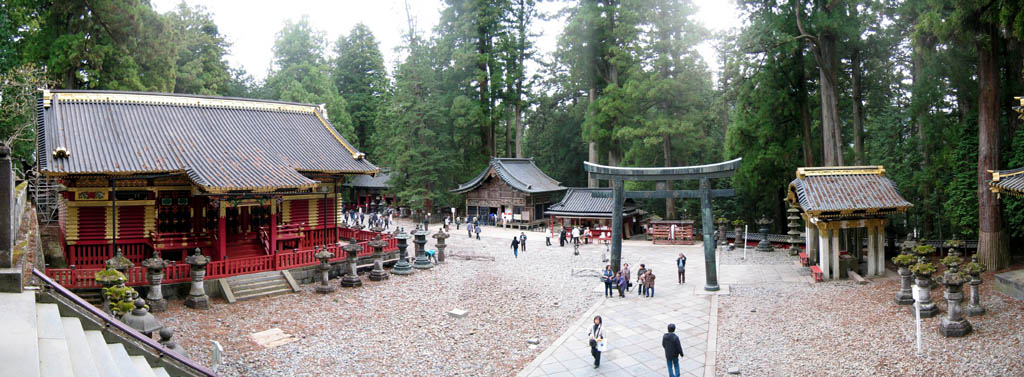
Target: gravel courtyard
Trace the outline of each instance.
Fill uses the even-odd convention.
[[[191,357],[210,366],[210,340],[220,341],[225,350],[225,363],[218,372],[225,376],[512,376],[561,333],[600,297],[593,293],[595,278],[570,277],[573,260],[570,248],[544,247],[541,233],[529,233],[529,250],[514,259],[508,245],[514,232],[487,226],[480,241],[467,239],[465,233],[453,231],[448,252],[468,250],[495,257],[495,261],[471,261],[449,258],[448,262],[409,276],[394,276],[383,282],[373,282],[362,276],[364,286],[324,295],[313,293],[313,285],[305,285],[302,292],[229,304],[218,298],[210,311],[197,311],[184,308],[181,301],[170,302],[168,312],[159,315],[166,325],[176,327],[176,338]],[[299,339],[292,343],[265,350],[250,339],[249,334],[277,327]],[[588,265],[600,264],[602,246],[582,246],[580,258],[589,259]],[[469,310],[467,318],[450,319],[445,312],[455,308]],[[528,338],[539,338],[541,346],[530,349]],[[428,238],[427,249],[435,242]],[[332,279],[331,284],[338,285],[340,280]]]
[[[995,292],[991,287],[992,273],[985,274],[982,289],[982,305],[988,310],[984,316],[969,318],[975,331],[964,338],[945,338],[938,333],[937,327],[946,309],[942,286],[932,291],[932,296],[942,311],[940,316],[922,320],[923,356],[916,356],[914,317],[908,306],[893,305],[892,299],[900,284],[891,270],[887,279],[877,279],[869,285],[857,285],[849,281],[808,284],[733,285],[731,295],[720,298],[717,375],[726,377],[729,368],[738,368],[744,376],[1024,376],[1024,304]]]

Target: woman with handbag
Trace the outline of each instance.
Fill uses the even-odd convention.
[[[603,331],[603,322],[600,315],[594,317],[594,323],[589,332],[589,342],[591,349],[591,353],[594,358],[594,369],[599,368],[601,353],[607,349],[607,345],[604,332]]]

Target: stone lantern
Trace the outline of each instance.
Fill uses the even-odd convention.
[[[188,295],[185,301],[185,305],[190,308],[197,309],[209,309],[209,297],[205,294],[204,281],[207,265],[211,259],[202,254],[201,249],[197,247],[192,255],[188,256],[185,261],[190,265],[191,287]]]
[[[160,338],[159,343],[169,350],[176,352],[182,355],[185,355],[184,349],[180,346],[176,344],[176,342],[172,340],[173,334],[173,329],[167,327],[163,327],[158,333]]]
[[[718,219],[717,223],[718,227],[719,238],[718,243],[720,246],[724,246],[728,245],[727,234],[726,229],[729,223],[728,219],[723,217]]]
[[[150,283],[149,291],[146,296],[146,301],[150,308],[150,312],[162,312],[166,310],[167,303],[162,294],[162,288],[161,284],[164,277],[164,270],[168,264],[168,261],[162,259],[158,250],[154,250],[153,257],[143,260],[141,264],[146,268],[148,282]]]
[[[971,279],[965,274],[958,271],[959,263],[963,260],[956,256],[950,256],[943,259],[944,263],[948,266],[942,277],[938,279],[941,284],[945,285],[946,289],[944,296],[947,301],[947,316],[940,321],[939,332],[946,337],[961,337],[970,333],[972,329],[970,322],[965,317],[962,308],[963,293],[962,288],[963,284]]]
[[[447,246],[445,240],[451,236],[448,233],[444,232],[443,227],[431,237],[436,238],[436,246],[438,250],[437,259],[439,263],[445,262],[445,250]]]
[[[315,288],[315,292],[324,294],[333,292],[337,289],[329,283],[329,273],[330,267],[329,260],[335,256],[334,254],[329,251],[326,246],[314,255],[320,262],[316,269],[320,272],[320,283]]]
[[[140,298],[134,301],[135,309],[126,314],[122,318],[122,322],[131,327],[137,330],[145,336],[152,338],[153,332],[158,331],[163,328],[163,326],[158,319],[145,308],[145,301]]]
[[[372,270],[369,275],[370,280],[375,281],[381,281],[389,278],[387,271],[383,269],[384,255],[382,249],[388,245],[388,242],[382,240],[379,234],[374,239],[366,244],[374,249],[373,250],[374,265]]]
[[[980,275],[987,270],[987,266],[978,262],[977,254],[972,256],[972,261],[966,265],[966,272],[971,276],[970,285],[970,298],[969,303],[966,309],[966,314],[969,316],[977,316],[985,314],[985,308],[980,303],[979,289],[982,282]]]
[[[915,274],[915,281],[919,294],[918,304],[921,318],[930,318],[936,316],[940,311],[931,297],[930,288],[932,281],[931,277],[935,270],[935,267],[927,261],[927,255],[934,251],[933,247],[926,245],[920,245],[915,248],[915,253],[918,254],[918,262],[909,268]]]
[[[342,279],[341,284],[342,287],[358,287],[362,286],[362,282],[357,273],[357,253],[363,249],[362,245],[357,244],[353,238],[348,244],[341,248],[346,252],[347,257],[346,259],[348,271]]]
[[[408,248],[408,240],[412,237],[403,231],[405,230],[396,228],[396,233],[394,237],[397,239],[397,246],[399,250],[399,260],[393,267],[391,273],[401,275],[409,275],[413,273],[412,265],[408,261],[407,246]]]
[[[908,268],[915,263],[915,258],[910,252],[910,248],[903,246],[899,255],[891,259],[898,267],[898,273],[900,277],[901,287],[894,297],[894,303],[901,305],[912,305],[914,301],[911,289],[913,276]],[[908,245],[905,241],[903,245]]]
[[[123,274],[127,274],[127,272],[130,268],[134,267],[134,263],[129,259],[124,256],[121,248],[117,248],[114,256],[109,259],[105,261],[105,265],[110,268],[112,268]]]
[[[127,280],[126,276],[109,265],[104,270],[98,271],[94,275],[94,280],[101,285],[101,289],[103,300],[102,308],[107,314],[112,314],[112,302],[115,300],[120,300],[124,298],[121,294],[115,294],[115,287],[119,288],[124,286],[124,284]]]
[[[757,251],[766,252],[770,252],[774,250],[771,243],[768,239],[769,225],[772,224],[772,221],[764,217],[757,221],[759,225],[759,232],[762,238],[758,244],[756,248]]]
[[[801,231],[802,225],[800,222],[801,218],[799,209],[795,206],[791,206],[787,211],[788,215],[787,217],[789,230],[787,233],[789,237],[787,241],[790,245],[789,250],[789,255],[793,256],[798,255],[802,245],[804,245],[804,239],[803,234]]]
[[[427,242],[425,238],[429,233],[424,226],[413,232],[416,254],[416,258],[413,264],[413,267],[419,269],[429,269],[433,267],[433,265],[429,260],[425,254],[425,245]]]

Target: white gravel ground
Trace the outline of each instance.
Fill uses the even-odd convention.
[[[945,338],[937,331],[941,316],[945,315],[946,305],[941,288],[931,292],[942,312],[939,316],[922,321],[923,356],[916,356],[914,317],[908,306],[896,306],[891,300],[898,289],[898,281],[886,280],[863,287],[847,282],[732,287],[732,295],[720,298],[717,374],[724,377],[730,368],[739,368],[741,375],[749,376],[1024,376],[1024,304],[994,292],[990,284],[992,277],[989,273],[982,289],[982,303],[988,311],[983,317],[969,317],[975,331],[965,338]]]
[[[177,327],[176,338],[192,358],[209,366],[209,343],[215,339],[224,346],[227,361],[220,371],[223,376],[298,376],[306,375],[357,376],[500,376],[513,375],[554,340],[600,296],[592,293],[594,278],[570,278],[571,249],[543,248],[543,239],[532,233],[529,252],[515,260],[504,239],[507,232],[484,232],[483,241],[470,240],[453,230],[449,250],[471,247],[478,253],[494,255],[497,261],[470,261],[451,259],[429,271],[418,271],[410,276],[393,276],[385,282],[371,282],[363,276],[364,286],[324,295],[313,293],[313,285],[304,286],[303,292],[230,304],[218,298],[209,312],[185,309],[180,301],[171,302],[168,312],[160,315],[166,325]],[[250,334],[276,327],[299,338],[297,342],[270,349],[263,349],[248,338]],[[454,308],[468,309],[468,316],[460,319],[449,318],[445,313]],[[599,251],[587,249],[583,257],[595,260],[600,257]],[[530,350],[527,338],[540,338],[540,346]],[[429,238],[428,249],[435,241]]]
[[[742,247],[734,250],[721,252],[718,253],[719,263],[723,265],[789,265],[799,261],[799,256],[790,256],[787,251],[760,252],[753,248],[748,248],[745,257]]]

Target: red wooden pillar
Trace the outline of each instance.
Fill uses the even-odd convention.
[[[277,245],[277,202],[276,198],[271,199],[270,219],[269,224],[270,230],[269,234],[270,250],[271,254],[275,254]]]
[[[218,255],[218,260],[224,260],[226,256],[226,237],[227,239],[226,230],[226,203],[221,202],[219,207],[218,218],[218,245],[217,249]]]

